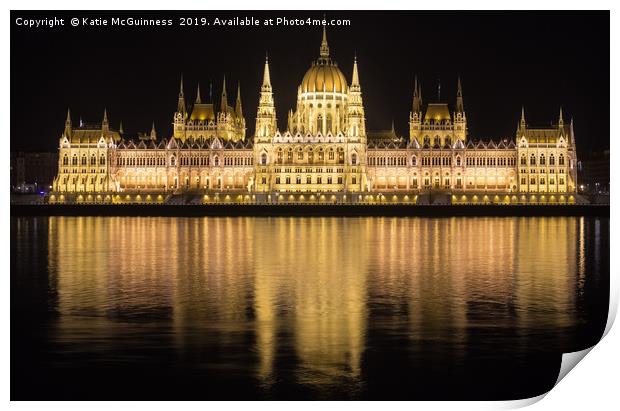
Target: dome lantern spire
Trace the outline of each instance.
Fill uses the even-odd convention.
[[[323,24],[323,36],[321,45],[320,50],[320,55],[321,59],[325,59],[325,60],[329,59],[329,48],[327,40],[326,30],[326,26],[327,25]]]

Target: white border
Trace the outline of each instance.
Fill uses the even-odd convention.
[[[27,10],[46,10],[52,5],[58,9],[73,10],[143,10],[145,5],[154,10],[232,9],[331,10],[358,9],[376,9],[379,4],[383,9],[456,10],[468,9],[472,10],[495,9],[504,10],[525,9],[541,10],[550,9],[596,9],[611,10],[611,73],[618,73],[618,31],[617,2],[592,0],[587,2],[570,0],[559,2],[540,0],[522,0],[518,2],[502,2],[487,0],[443,0],[439,2],[421,2],[385,0],[379,2],[367,0],[347,1],[314,0],[310,2],[238,0],[234,2],[207,2],[192,0],[181,2],[152,0],[147,3],[134,0],[109,0],[103,3],[68,0],[59,0],[51,2],[40,0],[26,2],[10,0],[2,23],[1,54],[5,62],[0,67],[2,71],[2,89],[1,125],[5,141],[10,139],[10,66],[6,62],[10,57],[10,9]],[[362,409],[386,406],[397,411],[417,407],[424,409],[491,409],[514,408],[536,402],[536,409],[608,409],[618,404],[617,376],[620,357],[615,347],[620,347],[617,326],[593,349],[588,358],[547,394],[530,400],[499,402],[367,402],[353,405]],[[86,407],[97,409],[133,410],[142,409],[154,410],[175,408],[204,409],[205,404],[198,402],[97,402],[42,402],[32,403],[10,403],[10,406],[22,409],[44,408],[59,409],[82,409]],[[3,271],[4,277],[3,292],[2,328],[5,332],[1,339],[3,362],[1,388],[4,400],[1,405],[9,405],[10,352],[9,348],[10,294],[9,266]],[[316,406],[334,409],[347,404],[331,402],[318,404],[306,402],[236,402],[210,402],[209,407],[267,410],[287,410],[293,407],[299,410],[313,410]],[[2,260],[8,265],[10,252],[9,223],[9,185],[8,164],[10,149],[4,153],[7,163],[0,185],[2,199],[0,205],[3,209],[6,222],[1,246]],[[618,265],[613,258],[610,263],[612,280],[610,312],[607,333],[617,310],[618,300]],[[611,122],[616,116],[618,105],[612,97],[610,111],[611,135],[611,153],[612,158],[619,148],[618,122]],[[610,96],[620,96],[617,77],[612,74]],[[620,165],[611,160],[611,180],[620,177]],[[610,255],[616,255],[620,250],[612,234]],[[616,192],[612,190],[612,214],[616,214],[617,206]],[[611,218],[611,232],[615,233],[620,226]],[[601,113],[601,121],[607,121],[607,113]],[[514,30],[526,30],[526,27],[515,27]],[[568,27],[572,30],[580,30],[580,27]]]

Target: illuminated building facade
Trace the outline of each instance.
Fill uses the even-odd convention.
[[[254,138],[247,138],[239,89],[234,107],[228,105],[225,79],[219,109],[211,102],[203,104],[199,87],[193,108],[188,109],[181,80],[177,111],[173,118],[174,136],[158,140],[154,127],[150,134],[134,140],[124,138],[122,131],[111,131],[106,112],[101,125],[73,127],[69,113],[59,145],[59,170],[50,202],[151,202],[184,203],[237,202],[254,203],[303,202],[372,203],[571,203],[576,197],[576,149],[572,121],[565,125],[561,109],[557,125],[547,128],[531,128],[526,123],[524,111],[514,137],[497,141],[474,141],[469,137],[461,83],[458,78],[456,103],[452,112],[447,103],[423,104],[421,86],[415,81],[408,139],[398,137],[394,131],[383,133],[367,132],[358,64],[355,58],[350,83],[332,59],[324,28],[319,57],[304,75],[298,88],[296,108],[288,112],[286,127],[282,132],[278,127],[268,59],[265,61]]]

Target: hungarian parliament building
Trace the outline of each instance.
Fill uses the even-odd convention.
[[[465,204],[478,203],[572,203],[576,201],[576,147],[572,121],[565,123],[560,109],[556,125],[544,128],[531,128],[527,123],[523,109],[514,137],[488,141],[474,140],[469,136],[460,78],[453,110],[445,103],[423,103],[421,87],[416,80],[413,91],[408,138],[398,137],[394,131],[374,132],[366,130],[363,95],[356,58],[350,82],[332,59],[324,27],[319,57],[305,73],[297,90],[296,108],[289,111],[284,129],[278,127],[268,59],[265,63],[253,137],[246,136],[246,123],[238,90],[234,105],[229,104],[225,81],[219,105],[202,101],[199,86],[194,104],[188,104],[181,79],[177,110],[173,118],[173,136],[159,139],[155,131],[132,139],[125,137],[121,126],[118,130],[111,128],[106,111],[101,123],[74,126],[69,112],[59,142],[59,164],[49,201],[59,203],[164,203],[168,204],[241,203],[402,203],[418,204],[441,203]]]

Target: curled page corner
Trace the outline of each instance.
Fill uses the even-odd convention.
[[[569,353],[564,353],[562,356],[562,360],[560,370],[556,381],[554,387],[568,374],[568,372],[574,368],[594,347],[593,346],[583,350]]]

